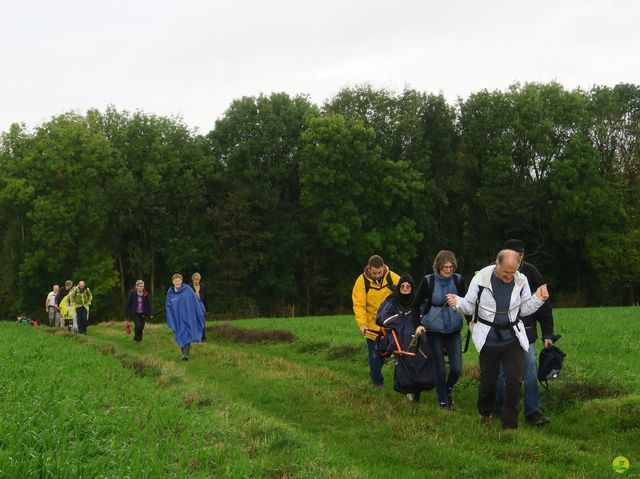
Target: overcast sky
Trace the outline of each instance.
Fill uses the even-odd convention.
[[[334,0],[225,1],[209,0],[104,0],[1,1],[0,5],[0,131],[6,131],[12,122],[23,122],[32,128],[54,116],[73,109],[84,114],[89,107],[103,110],[110,104],[122,110],[181,116],[187,125],[206,134],[235,98],[279,91],[307,94],[319,105],[344,87],[364,83],[400,91],[406,86],[430,93],[442,92],[450,102],[485,88],[503,90],[515,82],[546,82],[555,80],[570,88],[640,82],[640,2],[629,0],[448,1]]]

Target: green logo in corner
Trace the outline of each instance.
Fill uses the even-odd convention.
[[[612,462],[612,466],[614,471],[619,474],[622,474],[626,472],[630,467],[630,463],[628,459],[626,457],[622,456],[617,456],[619,457],[614,458]]]

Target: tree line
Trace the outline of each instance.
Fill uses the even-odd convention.
[[[527,257],[543,271],[557,305],[636,304],[640,274],[640,87],[629,84],[568,90],[558,83],[518,83],[503,91],[480,91],[451,105],[442,96],[408,89],[398,93],[365,85],[344,89],[320,106],[305,97],[278,93],[235,99],[208,134],[190,129],[180,118],[110,109],[63,113],[32,129],[14,123],[0,141],[0,266],[4,280],[0,288],[0,307],[7,313],[39,310],[52,283],[83,280],[93,289],[95,315],[104,319],[119,316],[124,295],[140,277],[160,302],[174,272],[201,272],[211,297],[214,315],[305,315],[348,311],[352,284],[371,254],[380,254],[395,272],[411,271],[416,278],[430,270],[433,258],[440,249],[450,249],[458,255],[459,271],[468,276],[492,260],[505,239],[520,238],[527,243]]]

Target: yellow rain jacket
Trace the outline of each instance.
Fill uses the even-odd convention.
[[[368,269],[358,277],[353,288],[352,295],[353,308],[356,322],[359,328],[365,325],[369,331],[364,335],[368,339],[375,339],[379,328],[376,324],[376,315],[380,305],[392,292],[399,279],[397,274],[385,268],[384,275],[382,279],[381,284],[377,284],[368,274]]]
[[[60,310],[61,318],[64,320],[72,320],[75,316],[75,306],[71,303],[68,293],[61,301],[59,306]]]

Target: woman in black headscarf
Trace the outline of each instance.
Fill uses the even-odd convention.
[[[418,402],[421,391],[432,389],[434,385],[435,377],[432,361],[428,361],[428,356],[426,348],[410,348],[411,343],[415,344],[415,336],[416,328],[420,325],[418,316],[412,305],[414,298],[414,282],[410,274],[405,273],[400,277],[396,289],[381,305],[378,311],[376,321],[378,325],[388,330],[393,330],[396,334],[391,336],[393,340],[389,348],[398,358],[394,374],[394,389],[406,395],[409,400]],[[396,338],[399,344],[395,344]]]

